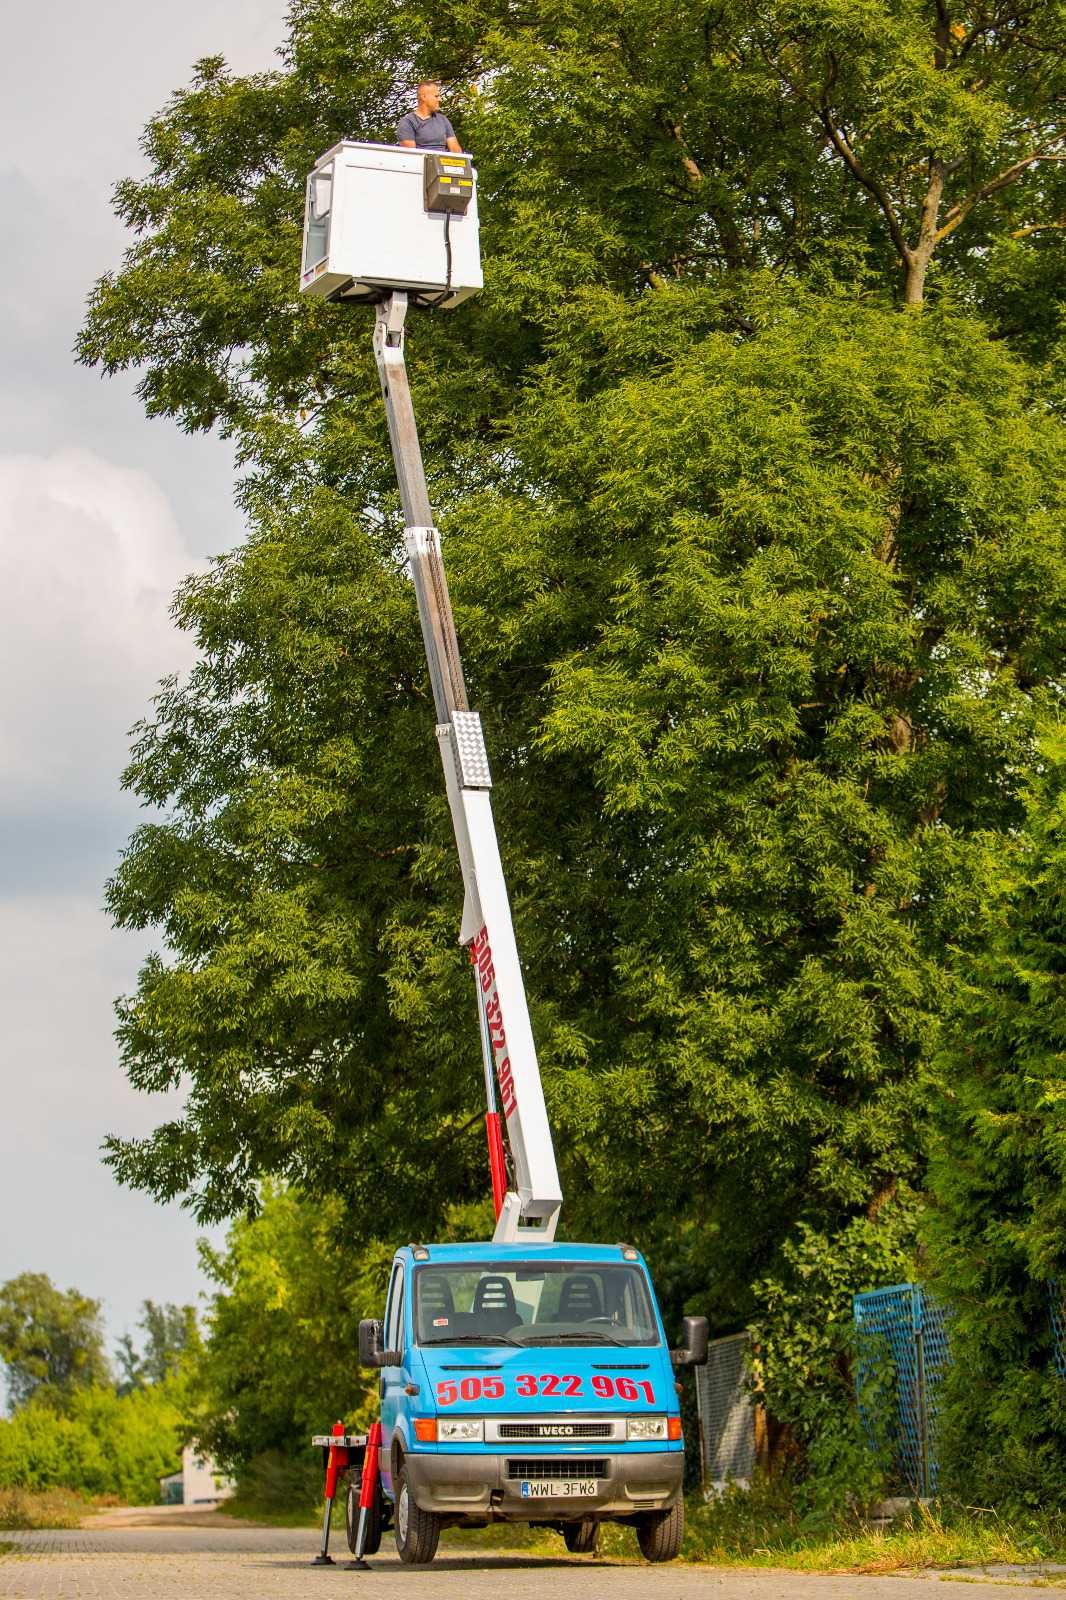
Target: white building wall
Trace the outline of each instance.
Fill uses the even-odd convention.
[[[221,1474],[212,1458],[202,1453],[197,1445],[185,1445],[182,1458],[183,1500],[184,1505],[212,1503],[232,1495],[235,1487],[233,1481]]]

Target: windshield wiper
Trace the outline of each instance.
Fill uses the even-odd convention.
[[[451,1346],[467,1344],[481,1345],[486,1344],[506,1344],[521,1347],[521,1342],[516,1340],[505,1334],[477,1334],[467,1333],[437,1339],[421,1340],[422,1346]]]
[[[627,1342],[607,1333],[587,1331],[582,1330],[570,1333],[546,1333],[521,1341],[525,1345],[557,1343],[567,1344],[583,1342],[608,1344],[627,1348]]]

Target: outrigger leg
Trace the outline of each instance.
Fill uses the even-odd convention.
[[[347,1563],[347,1570],[369,1570],[369,1564],[364,1557],[370,1516],[378,1486],[379,1457],[382,1431],[380,1421],[372,1423],[368,1434],[365,1454],[362,1467],[359,1511],[354,1558]]]
[[[328,1552],[332,1507],[339,1475],[348,1462],[348,1451],[345,1447],[345,1431],[343,1422],[339,1421],[334,1424],[331,1437],[339,1442],[329,1444],[325,1489],[325,1500],[322,1527],[322,1542],[320,1551],[313,1561],[314,1565],[333,1565],[333,1559]]]

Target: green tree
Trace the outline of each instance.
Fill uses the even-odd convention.
[[[152,1384],[159,1384],[178,1374],[184,1363],[198,1352],[201,1343],[195,1308],[144,1300],[138,1326],[144,1337],[139,1351],[131,1335],[125,1334],[119,1339],[116,1356],[121,1375],[120,1394]]]
[[[933,259],[944,251],[964,268],[991,246],[1062,229],[1066,188],[1057,166],[1066,160],[1061,111],[1066,85],[1066,11],[1060,3],[951,4],[949,0],[871,0],[859,5],[839,0],[777,0],[748,30],[752,44],[775,74],[782,91],[854,187],[855,195],[877,218],[899,262],[903,303],[920,305]]]
[[[41,1390],[10,1419],[0,1419],[0,1487],[41,1488],[66,1487],[88,1495],[114,1495],[133,1504],[158,1504],[160,1477],[174,1470],[180,1462],[184,1431],[181,1408],[170,1385],[163,1384],[119,1397],[112,1388],[95,1385],[72,1390],[60,1414]]]
[[[294,282],[303,173],[337,136],[389,137],[404,80],[428,68],[469,82],[455,119],[479,158],[487,292],[456,316],[415,318],[410,362],[470,685],[490,737],[503,848],[568,1194],[566,1229],[621,1235],[639,1222],[675,1311],[698,1290],[724,1330],[757,1309],[751,1285],[784,1281],[807,1233],[827,1243],[883,1226],[864,1259],[904,1258],[928,1102],[919,1076],[936,1045],[948,948],[972,943],[1020,809],[1016,790],[1063,653],[1065,446],[1048,375],[1062,288],[1053,149],[992,190],[1057,96],[1056,11],[991,32],[974,13],[949,21],[950,61],[935,65],[939,11],[871,2],[859,21],[829,6],[715,14],[625,3],[521,12],[447,3],[426,12],[311,0],[295,6],[282,70],[242,81],[211,59],[147,131],[148,179],[118,186],[119,211],[137,235],[124,267],[96,288],[80,349],[110,372],[138,365],[146,409],[234,435],[244,464],[248,542],[182,590],[176,612],[201,651],[188,681],[168,683],[137,739],[126,782],[167,817],[137,831],[108,895],[120,925],[159,928],[164,944],[120,1009],[120,1040],[130,1081],[147,1092],[184,1088],[185,1111],[144,1140],[108,1144],[119,1177],[214,1220],[255,1204],[261,1179],[279,1174],[309,1198],[343,1195],[343,1230],[379,1235],[384,1195],[395,1235],[439,1229],[447,1202],[483,1191],[476,1028],[457,930],[460,887],[436,762],[414,603],[398,557],[398,518],[366,318],[299,301]],[[967,211],[937,245],[939,291],[918,317],[897,312],[918,296],[881,200],[853,169],[809,91],[832,54],[842,65],[827,100],[832,125],[888,195],[910,251],[919,251],[930,163],[945,165],[937,227]]]
[[[125,266],[96,285],[80,344],[81,358],[113,371],[137,368],[148,413],[175,415],[190,429],[218,425],[239,435],[243,452],[287,477],[319,441],[282,425],[297,413],[343,408],[348,416],[328,461],[351,474],[354,494],[383,485],[376,399],[357,326],[319,306],[295,303],[303,177],[318,155],[341,137],[389,139],[408,86],[433,57],[454,85],[455,121],[479,160],[487,291],[476,306],[440,323],[419,401],[428,439],[476,442],[482,472],[497,430],[576,287],[607,284],[630,296],[663,279],[705,281],[726,272],[819,270],[895,284],[910,254],[924,283],[933,249],[978,296],[1004,249],[988,309],[1007,312],[1007,331],[1017,333],[1018,301],[1004,297],[1007,277],[1041,282],[1048,330],[1064,293],[1060,231],[1066,210],[1056,114],[1063,94],[1062,1],[957,8],[927,0],[776,0],[754,20],[744,4],[705,10],[625,0],[526,8],[457,0],[384,12],[369,0],[295,0],[279,71],[238,79],[212,56],[145,131],[149,176],[117,185],[116,209],[135,235]]]
[[[958,1493],[1022,1505],[1054,1501],[1066,1486],[1066,1388],[1053,1363],[1052,1298],[1061,1319],[1066,1270],[1066,747],[1061,734],[1045,746],[1042,769],[1031,790],[1028,818],[985,949],[967,965],[944,1051],[937,1061],[935,1139],[930,1179],[935,1204],[928,1220],[929,1250],[940,1292],[953,1307],[943,1446],[947,1481]]]
[[[105,1355],[99,1302],[87,1298],[74,1289],[60,1291],[44,1273],[23,1273],[0,1286],[0,1354],[6,1364],[9,1400],[16,1409],[35,1396],[57,1407],[66,1404],[77,1389],[109,1382],[110,1374]]]
[[[799,1204],[848,1215],[916,1179],[923,1103],[916,1070],[934,1041],[945,944],[967,938],[988,873],[988,836],[1018,821],[1008,773],[1026,759],[1040,685],[1053,675],[1061,641],[1063,441],[1060,425],[1028,406],[1026,372],[968,323],[910,320],[801,292],[751,298],[761,331],[745,341],[691,325],[716,319],[715,297],[675,289],[626,312],[611,298],[588,299],[515,424],[513,447],[531,490],[487,490],[454,509],[447,523],[457,617],[494,754],[502,832],[553,1111],[562,1129],[578,1226],[617,1228],[627,1216],[674,1218],[696,1189],[720,1194],[723,1220],[744,1195],[758,1251],[771,1250]],[[476,1044],[464,963],[454,947],[459,891],[419,685],[408,701],[394,686],[419,662],[414,610],[402,576],[373,561],[379,533],[354,521],[331,491],[312,489],[282,527],[278,505],[248,546],[182,600],[205,654],[189,686],[167,691],[160,722],[145,732],[134,775],[146,798],[192,797],[180,819],[141,832],[111,893],[122,920],[164,919],[179,962],[151,962],[121,1032],[135,1082],[161,1088],[192,1072],[187,1120],[113,1152],[123,1175],[168,1194],[197,1186],[204,1213],[247,1204],[257,1175],[280,1170],[315,1194],[342,1188],[362,1229],[375,1230],[381,1182],[400,1230],[430,1227],[446,1199],[481,1187]],[[752,1233],[733,1223],[708,1253],[737,1250],[740,1280],[751,1282]],[[690,337],[649,375],[645,353],[687,320]],[[581,398],[585,374],[600,363],[616,374],[614,391]],[[233,689],[232,717],[205,695],[224,670]]]
[[[354,1363],[359,1317],[381,1314],[392,1246],[369,1246],[354,1253],[344,1235],[344,1208],[335,1200],[306,1201],[293,1192],[267,1186],[258,1218],[234,1223],[223,1252],[201,1245],[202,1263],[218,1287],[206,1316],[209,1338],[193,1364],[190,1401],[198,1439],[228,1466],[246,1471],[257,1458],[273,1452],[308,1461],[310,1436],[328,1431],[337,1417],[366,1425],[376,1412],[376,1385]]]

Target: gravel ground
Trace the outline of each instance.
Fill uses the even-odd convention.
[[[309,1529],[174,1525],[96,1528],[2,1534],[16,1549],[0,1559],[0,1600],[258,1600],[317,1600],[323,1595],[360,1593],[371,1600],[408,1600],[429,1595],[447,1600],[477,1600],[506,1594],[506,1600],[749,1600],[933,1600],[946,1583],[978,1583],[983,1597],[1017,1597],[1020,1588],[1057,1583],[1054,1575],[1018,1569],[1010,1578],[964,1573],[876,1577],[846,1575],[822,1576],[776,1571],[729,1571],[711,1568],[609,1564],[561,1553],[558,1559],[499,1553],[442,1553],[430,1568],[404,1568],[393,1554],[388,1536],[369,1573],[346,1570],[343,1534],[334,1546],[337,1564],[327,1569],[310,1566],[317,1542]]]

